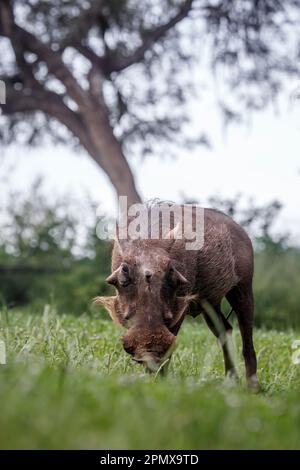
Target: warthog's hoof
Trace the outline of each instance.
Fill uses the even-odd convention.
[[[254,375],[252,376],[247,378],[247,382],[249,390],[250,390],[254,393],[258,393],[262,390],[257,377],[258,376]]]
[[[233,368],[234,369],[227,370],[225,375],[226,377],[226,378],[236,381],[238,381],[238,375],[235,369]]]

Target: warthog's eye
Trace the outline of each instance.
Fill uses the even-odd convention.
[[[121,272],[125,273],[129,273],[129,268],[127,264],[123,263],[122,262],[121,268]]]
[[[129,270],[129,266],[127,264],[123,263],[122,263],[120,267],[119,280],[120,285],[124,287],[128,286],[131,282],[132,281]]]

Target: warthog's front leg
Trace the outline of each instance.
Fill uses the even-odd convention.
[[[225,373],[227,377],[237,378],[237,374],[233,360],[232,341],[231,334],[232,336],[232,327],[223,314],[221,310],[220,305],[218,305],[211,309],[212,311],[211,316],[208,311],[203,314],[206,322],[208,326],[213,333],[218,339],[222,348],[224,359],[225,369]]]

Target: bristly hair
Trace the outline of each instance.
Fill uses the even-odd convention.
[[[165,204],[172,205],[177,204],[173,201],[167,200],[162,200],[159,198],[152,198],[145,201],[146,208],[150,209],[154,207],[159,207]]]

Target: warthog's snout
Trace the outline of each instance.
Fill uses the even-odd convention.
[[[154,356],[149,353],[145,352],[142,357],[137,358],[135,357],[131,358],[137,363],[145,365],[148,370],[152,372],[157,372],[160,367],[163,363],[164,362],[160,359]]]
[[[157,372],[158,370],[168,358],[169,354],[168,354],[173,348],[175,337],[165,326],[162,326],[153,330],[135,327],[131,328],[123,337],[123,345],[126,352],[132,355],[133,360],[141,364],[143,364],[152,372]]]

